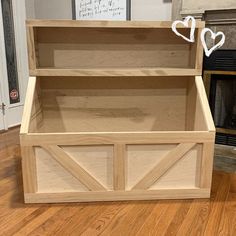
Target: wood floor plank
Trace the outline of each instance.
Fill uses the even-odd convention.
[[[139,230],[137,234],[137,236],[150,235],[151,231],[153,230],[153,226],[155,226],[159,221],[164,213],[167,209],[170,203],[170,201],[158,201],[156,205],[153,210],[150,214],[149,217],[147,217],[142,226]]]
[[[71,235],[76,235],[80,234],[82,236],[86,236],[93,235],[95,236],[101,234],[110,223],[114,217],[116,217],[117,214],[125,208],[126,208],[126,203],[117,203],[107,209],[98,217],[84,230],[81,231],[81,233],[78,229],[74,231],[75,232]]]
[[[76,213],[80,212],[80,214],[83,214],[85,212],[85,208],[83,206],[75,205],[77,206],[71,205],[73,206],[62,206],[61,210],[59,211],[50,218],[47,221],[40,225],[34,230],[30,233],[31,236],[46,235],[52,235],[57,234],[57,229],[60,229],[64,223],[74,217]]]
[[[185,201],[181,202],[181,205],[170,223],[169,224],[166,230],[165,234],[168,235],[176,235],[184,219],[185,219],[188,212],[190,208],[193,201],[194,200],[183,200]]]
[[[234,193],[229,193],[229,195],[226,204],[225,202],[225,207],[223,212],[222,215],[218,231],[218,236],[226,236],[224,235],[234,236],[236,231],[236,213],[235,215],[236,209],[236,203],[235,205],[236,198],[236,194]]]
[[[101,235],[119,235],[121,231],[122,232],[125,232],[127,236],[128,235],[136,235],[144,223],[145,219],[149,216],[153,209],[156,204],[155,201],[148,201],[144,202],[136,202],[136,203],[130,210],[126,209],[126,213],[124,212],[125,213],[122,218],[119,218],[119,221],[114,221],[105,229]]]
[[[10,236],[15,234],[36,218],[38,217],[46,211],[49,208],[45,209],[47,207],[39,207],[41,208],[33,209],[28,209],[28,215],[27,212],[24,212],[23,217],[18,217],[17,219],[15,214],[14,216],[13,214],[12,221],[14,220],[14,226],[11,226],[10,222],[9,225],[5,230],[3,235]],[[22,215],[22,210],[21,213]]]
[[[216,201],[218,192],[221,186],[222,175],[217,174],[213,182],[211,200],[207,199],[198,199],[193,201],[186,217],[182,223],[177,233],[178,236],[187,235],[203,235],[206,227],[207,222],[210,212],[211,212],[214,201]]]
[[[204,233],[207,235],[211,234],[213,235],[217,235],[225,207],[227,198],[228,198],[230,187],[230,176],[225,174],[221,181],[221,191],[218,192],[213,203],[212,209],[208,216],[208,219],[205,231]]]
[[[225,204],[224,210],[222,215],[221,220],[219,227],[218,234],[220,236],[228,235],[230,236],[234,236],[236,231],[236,213],[235,215],[236,209],[236,175],[234,174],[230,174],[230,189],[227,200]]]
[[[214,170],[211,199],[185,200],[142,201],[97,203],[43,204],[24,204],[19,142],[19,128],[4,134],[0,134],[0,235],[8,236],[17,235],[23,236],[27,235],[38,236],[56,235],[54,236],[75,235],[85,235],[92,236],[101,235],[106,236],[127,235],[131,236],[162,235],[177,235],[181,236],[185,235],[234,236],[236,231],[236,174],[232,174],[216,171]]]
[[[77,210],[73,216],[69,218],[63,223],[63,227],[61,226],[53,231],[56,235],[71,235],[75,232],[78,236],[77,231],[82,231],[88,228],[91,223],[92,222],[98,217],[102,214],[109,204],[103,204],[99,205],[95,204],[85,204],[84,209],[83,211],[79,210]]]
[[[165,233],[167,230],[169,225],[172,221],[176,213],[180,208],[181,206],[181,202],[179,201],[175,201],[171,202],[166,210],[163,214],[159,221],[154,225],[150,235],[154,235],[156,236],[160,235],[160,232],[163,235],[165,235]]]
[[[112,230],[113,230],[120,221],[120,220],[124,218],[128,213],[135,205],[135,203],[131,202],[129,202],[127,203],[122,203],[122,207],[123,205],[124,204],[125,204],[125,207],[120,209],[118,213],[113,215],[114,216],[110,218],[110,220],[109,224],[108,224],[102,225],[104,226],[99,229],[99,235],[106,235]],[[97,221],[95,222],[99,222],[98,221],[101,216],[95,220]],[[117,204],[119,204],[118,202]]]
[[[44,223],[45,222],[56,213],[61,209],[61,206],[54,206],[52,207],[51,207],[45,211],[37,217],[36,217],[23,227],[14,234],[13,235],[17,236],[28,235],[35,229],[40,225]]]
[[[17,228],[17,225],[26,217],[27,217],[34,212],[38,208],[28,208],[26,209],[21,209],[15,210],[15,211],[10,213],[10,214],[5,216],[2,220],[4,220],[5,221],[0,224],[0,232],[5,235],[7,235],[7,232],[8,231],[12,228],[13,229]],[[14,222],[14,225],[11,223]],[[8,234],[8,235],[12,235],[13,234]]]

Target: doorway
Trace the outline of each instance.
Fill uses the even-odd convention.
[[[2,0],[0,6],[0,72],[0,87],[1,85],[0,94],[0,130],[7,130],[8,128],[16,126],[20,124],[22,115],[28,77],[28,65],[26,41],[25,18],[26,20],[25,9],[25,2],[22,0]]]

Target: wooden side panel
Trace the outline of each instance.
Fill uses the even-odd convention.
[[[33,102],[31,111],[31,115],[29,127],[29,133],[35,132],[36,131],[40,129],[40,128],[43,124],[43,111],[42,107],[41,90],[40,85],[39,78],[37,78],[36,83],[36,84],[34,92]]]
[[[202,22],[204,26],[201,27],[197,29],[197,35],[195,36],[196,38],[196,43],[194,44],[196,48],[194,52],[195,58],[196,58],[194,67],[198,70],[202,71],[203,55],[203,48],[201,40],[201,32],[202,30],[205,26],[205,22]]]
[[[114,147],[105,145],[97,146],[65,146],[54,148],[54,146],[47,148],[35,147],[36,158],[35,169],[36,176],[31,172],[24,172],[24,177],[26,202],[36,202],[91,201],[130,200],[190,198],[209,197],[212,171],[212,158],[213,143],[196,144],[194,143],[187,143],[183,144],[135,145],[115,144]],[[37,178],[37,189],[32,187],[32,180]],[[96,188],[96,183],[101,183],[104,189]],[[24,171],[28,168],[24,163]],[[28,194],[37,192],[37,195]],[[93,176],[91,181],[89,176]],[[45,198],[43,201],[40,196]],[[56,151],[60,148],[60,152]]]
[[[37,192],[38,188],[38,184],[36,166],[36,160],[34,148],[29,146],[30,147],[25,146],[27,147],[21,147],[22,159],[22,169],[23,179],[24,189],[24,193],[33,193]]]
[[[214,125],[211,114],[204,87],[201,77],[194,77],[190,79],[189,80],[187,95],[186,116],[186,130],[207,131],[214,131]]]
[[[27,37],[28,53],[29,67],[30,71],[34,71],[36,68],[37,63],[36,52],[35,42],[36,40],[34,32],[34,27],[27,27]]]
[[[28,83],[27,91],[25,101],[23,115],[20,132],[22,134],[27,134],[29,131],[31,117],[33,104],[34,100],[34,96],[36,87],[36,78],[34,77],[30,77]]]
[[[212,176],[213,165],[214,153],[214,142],[209,143],[207,142],[203,144],[202,156],[202,160],[200,172],[200,187],[203,188],[211,188]]]
[[[204,118],[204,122],[205,122],[209,131],[214,132],[216,131],[214,123],[210,109],[207,97],[202,78],[201,76],[196,76],[195,79],[195,81],[197,89],[197,98],[199,99],[199,103],[201,107],[202,111],[202,117]]]

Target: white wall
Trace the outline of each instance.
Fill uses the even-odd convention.
[[[27,19],[28,18],[33,18],[31,19],[35,18],[35,0],[25,0],[26,12]]]
[[[131,14],[132,20],[171,20],[171,11],[172,5],[171,1],[165,0],[131,0],[132,2]]]
[[[26,6],[27,18],[48,19],[72,19],[72,0],[26,0]],[[131,12],[132,20],[171,20],[171,0],[131,0]]]
[[[71,0],[34,0],[35,2],[35,17],[41,19],[72,19],[72,9]]]

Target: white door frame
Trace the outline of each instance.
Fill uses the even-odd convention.
[[[4,93],[2,97],[3,101],[6,105],[4,120],[4,127],[6,131],[9,128],[21,124],[21,119],[25,97],[28,80],[28,59],[27,54],[26,35],[26,31],[25,22],[26,18],[25,5],[25,0],[12,0],[13,15],[15,35],[15,40],[17,63],[18,77],[20,96],[20,102],[15,104],[10,104],[8,92],[9,91],[8,84],[8,80],[6,62],[4,37],[0,36],[0,56],[1,54],[0,61],[0,67],[2,74],[0,74],[1,78],[0,79],[0,84],[2,84],[2,88],[1,92]],[[3,35],[2,16],[2,10],[0,6],[1,25],[0,28],[0,35]]]
[[[1,106],[0,111],[0,131],[5,130],[6,124],[5,117],[5,113],[3,99],[3,88],[1,83],[0,85],[0,108]]]
[[[9,98],[7,98],[8,85],[7,81],[8,75],[7,76],[6,61],[5,47],[4,34],[3,26],[2,13],[2,6],[0,2],[0,99],[1,105],[3,102],[6,106],[7,105],[7,101],[9,101]],[[6,109],[5,111],[1,110],[0,111],[0,130],[6,130],[8,126],[7,123],[7,115],[6,113],[7,107],[5,107]]]

